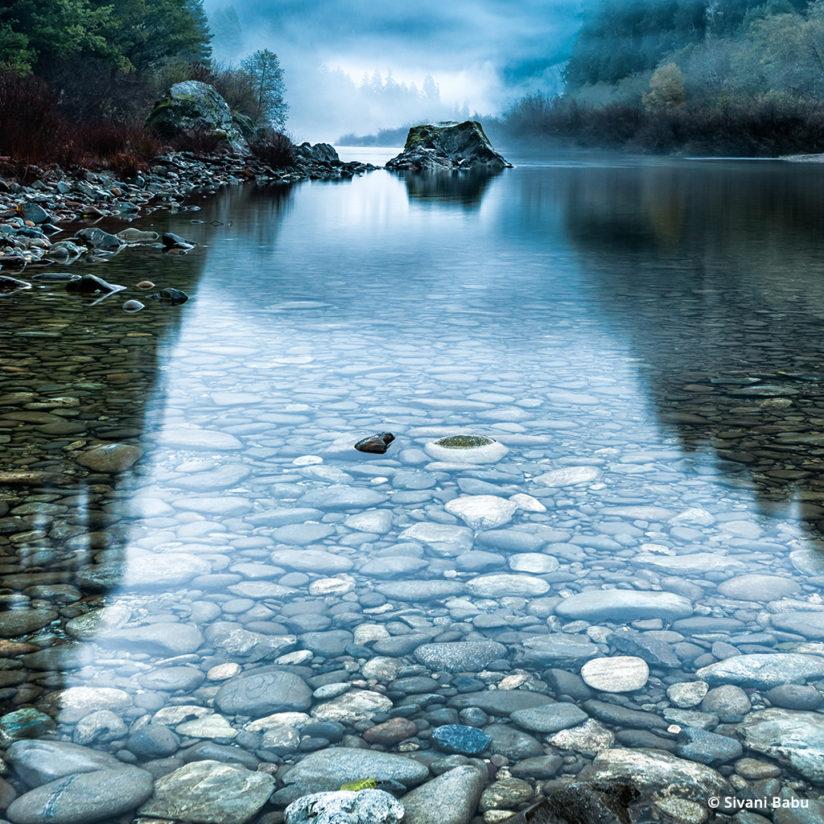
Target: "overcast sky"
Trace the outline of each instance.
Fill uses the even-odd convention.
[[[396,81],[421,85],[427,73],[435,77],[444,105],[467,107],[473,112],[496,113],[524,91],[546,88],[552,92],[571,39],[577,29],[584,0],[416,0],[412,2],[356,0],[207,0],[206,5],[214,21],[220,11],[232,6],[241,22],[242,44],[228,46],[219,38],[215,45],[218,58],[227,59],[238,53],[266,46],[280,54],[287,73],[293,130],[317,129],[320,103],[306,99],[313,87],[313,72],[320,66],[343,71],[357,84],[365,74],[391,72]],[[370,113],[360,132],[373,131],[377,119],[387,118],[380,126],[403,125],[392,121],[392,110]],[[336,111],[328,129],[356,130],[357,118]]]

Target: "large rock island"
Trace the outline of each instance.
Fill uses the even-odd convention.
[[[511,164],[493,149],[480,123],[476,121],[465,121],[460,123],[451,122],[413,126],[409,131],[403,152],[385,165],[387,169],[398,171],[428,172],[433,171],[478,170],[499,171],[505,168],[511,168]]]

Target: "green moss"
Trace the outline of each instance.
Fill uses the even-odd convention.
[[[436,442],[437,445],[449,449],[471,449],[489,445],[495,442],[493,439],[482,436],[470,435],[454,435],[442,439]]]
[[[377,780],[374,778],[368,778],[346,783],[340,786],[340,791],[358,791],[377,788]]]

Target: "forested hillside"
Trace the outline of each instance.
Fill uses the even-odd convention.
[[[582,27],[565,73],[566,93],[559,98],[532,97],[519,101],[497,125],[511,137],[575,139],[581,143],[658,150],[678,149],[724,153],[774,154],[797,151],[824,151],[824,0],[602,0]]]
[[[0,4],[0,155],[16,163],[114,165],[133,172],[163,149],[156,136],[145,124],[153,105],[173,83],[197,79],[214,85],[250,134],[257,134],[271,153],[272,129],[282,130],[286,121],[285,84],[277,55],[266,49],[251,54],[238,65],[217,65],[212,61],[211,35],[202,0],[8,0]],[[174,148],[209,150],[208,141],[190,140],[190,145],[179,145]]]

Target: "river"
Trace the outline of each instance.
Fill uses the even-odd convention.
[[[278,822],[285,805],[307,793],[372,778],[415,811],[412,824],[465,824],[476,814],[491,824],[541,798],[546,780],[563,776],[636,781],[649,820],[703,822],[710,797],[812,799],[824,817],[824,618],[824,476],[824,167],[778,163],[568,155],[521,159],[500,175],[405,179],[380,170],[348,182],[227,190],[194,212],[157,213],[133,224],[142,229],[177,232],[198,245],[186,256],[133,248],[84,269],[129,288],[146,279],[191,295],[182,307],[150,302],[134,316],[121,311],[124,293],[94,304],[49,284],[0,299],[0,482],[0,700],[0,738],[11,772],[0,780],[0,803],[25,792],[7,816],[14,824],[51,819],[33,788],[68,775],[89,774],[78,800],[62,790],[51,806],[74,803],[81,821],[177,820]],[[454,433],[497,441],[489,462],[432,443]],[[354,451],[355,441],[382,431],[396,436],[385,456]],[[345,149],[343,159],[383,161],[392,151]],[[452,774],[453,784],[433,778],[479,758],[492,764]],[[444,819],[443,805],[465,799]]]

